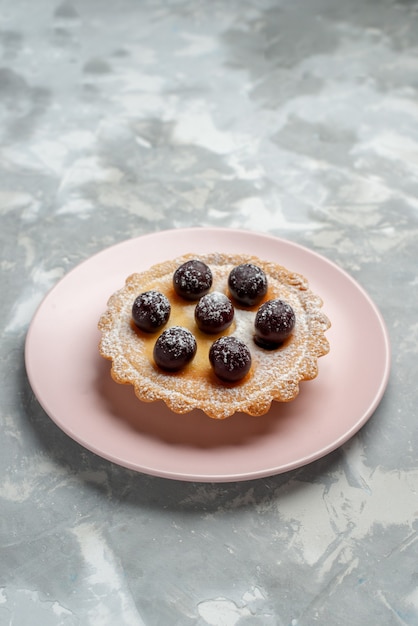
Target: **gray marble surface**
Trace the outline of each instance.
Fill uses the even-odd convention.
[[[212,0],[74,0],[0,1],[0,24],[1,405],[0,418],[0,624],[19,626],[156,626],[187,625],[209,626],[418,625],[418,425],[418,330],[416,301],[418,254],[418,4],[413,0]],[[234,484],[204,484],[166,480],[127,470],[90,453],[64,434],[41,409],[27,381],[23,355],[26,333],[35,310],[49,289],[74,266],[108,245],[145,233],[188,226],[219,226],[254,230],[284,237],[317,251],[344,268],[366,289],[384,315],[392,343],[392,372],[386,394],[372,418],[353,439],[323,459],[286,474]]]

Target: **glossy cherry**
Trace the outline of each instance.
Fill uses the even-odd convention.
[[[207,333],[219,333],[227,329],[232,323],[234,316],[234,308],[229,298],[224,294],[220,292],[211,292],[201,297],[195,309],[195,321],[200,330]]]
[[[259,267],[251,263],[244,263],[233,268],[230,273],[228,279],[228,286],[231,294],[236,302],[242,306],[254,306],[260,302],[267,292],[268,284],[265,272]]]
[[[177,294],[187,300],[197,300],[202,296],[209,292],[213,279],[211,270],[205,263],[197,259],[192,259],[184,263],[177,268],[173,275],[173,287]]]
[[[185,367],[195,356],[197,348],[197,344],[194,336],[188,329],[178,326],[174,326],[165,330],[158,338],[154,346],[153,354],[155,363],[162,369],[172,372],[178,371]]]
[[[212,345],[209,352],[209,359],[215,373],[220,379],[226,382],[236,382],[242,379],[249,371],[252,363],[251,354],[246,344],[237,338],[232,336],[224,336],[216,340]]]
[[[132,307],[132,318],[136,326],[143,331],[149,333],[155,332],[167,323],[171,312],[171,307],[169,301],[165,295],[157,291],[150,290],[137,296]]]
[[[255,329],[254,340],[259,346],[267,348],[273,348],[279,345],[292,334],[296,321],[294,310],[289,304],[280,299],[266,301],[257,312],[254,325]]]

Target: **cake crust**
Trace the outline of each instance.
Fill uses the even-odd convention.
[[[132,385],[139,400],[146,402],[161,400],[175,413],[185,413],[198,408],[214,419],[224,419],[239,411],[259,417],[268,411],[273,401],[286,402],[294,400],[298,394],[300,382],[313,379],[318,375],[318,358],[329,353],[329,344],[324,332],[332,325],[323,312],[321,298],[310,290],[307,279],[276,263],[265,261],[252,255],[215,253],[200,255],[190,253],[155,265],[143,272],[130,275],[122,288],[111,296],[98,324],[101,335],[99,347],[100,354],[111,362],[111,377],[118,383]],[[263,269],[268,278],[268,290],[262,302],[278,297],[291,305],[296,315],[296,324],[292,334],[279,348],[267,350],[256,345],[253,339],[254,319],[259,306],[242,307],[235,305],[235,318],[230,328],[219,335],[209,335],[198,330],[194,318],[195,302],[188,302],[176,295],[172,283],[173,274],[180,265],[191,259],[199,259],[209,266],[213,275],[212,291],[220,291],[228,295],[228,277],[231,270],[240,263],[251,263]],[[165,294],[171,302],[171,315],[165,328],[178,325],[188,328],[195,335],[198,347],[196,355],[192,362],[179,372],[167,373],[157,367],[152,356],[154,343],[162,331],[152,334],[141,332],[132,321],[132,304],[139,293],[154,289]],[[234,335],[246,343],[252,355],[252,365],[248,374],[239,383],[226,383],[219,380],[212,371],[208,356],[210,346],[217,337],[226,334]]]

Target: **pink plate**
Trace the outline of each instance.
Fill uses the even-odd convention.
[[[390,366],[390,349],[387,331],[380,313],[363,289],[347,274],[327,259],[297,244],[267,235],[237,230],[193,228],[159,232],[122,242],[95,255],[72,270],[48,293],[35,314],[27,334],[25,356],[28,376],[35,395],[46,412],[65,433],[91,451],[122,466],[148,474],[174,479],[208,482],[223,482],[253,479],[281,473],[304,465],[323,456],[339,447],[357,432],[372,414],[382,397],[388,381]],[[99,334],[97,323],[110,295],[121,287],[129,274],[147,269],[152,264],[190,252],[198,254],[214,251],[251,254],[277,262],[307,277],[311,287],[324,301],[324,311],[333,323],[327,334],[331,347],[330,353],[319,360],[319,376],[313,381],[302,383],[299,397],[290,404],[274,403],[267,415],[257,418],[239,413],[223,421],[212,420],[198,410],[182,416],[174,414],[161,403],[145,404],[137,400],[131,387],[116,384],[110,377],[110,364],[98,355]]]

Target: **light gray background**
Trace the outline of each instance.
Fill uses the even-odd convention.
[[[417,625],[418,621],[417,307],[418,141],[418,4],[413,0],[236,0],[106,1],[0,0],[0,192],[1,236],[0,624],[18,626],[188,626]],[[333,454],[300,470],[266,479],[235,484],[193,484],[148,477],[116,466],[88,452],[61,432],[38,405],[27,381],[23,359],[25,336],[34,311],[48,290],[75,265],[108,245],[149,232],[189,226],[236,227],[270,233],[303,244],[338,263],[363,285],[383,313],[392,339],[393,361],[390,384],[378,410],[357,436]]]

